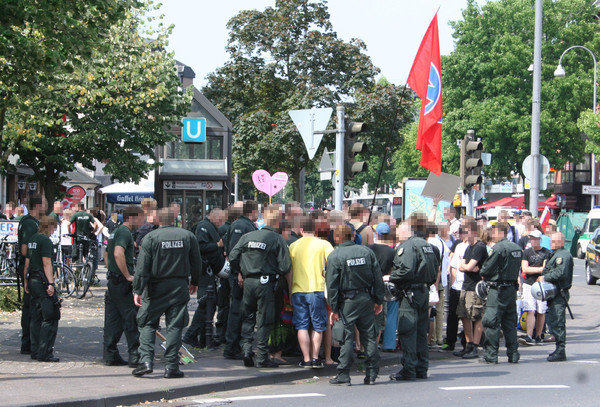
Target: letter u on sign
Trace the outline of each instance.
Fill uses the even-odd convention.
[[[205,142],[206,138],[206,118],[183,118],[182,123],[183,123],[182,132],[182,142]]]

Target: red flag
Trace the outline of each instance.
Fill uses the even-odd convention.
[[[544,210],[540,216],[539,221],[542,227],[542,231],[546,232],[546,228],[548,224],[551,217],[550,211],[548,206],[545,206]]]
[[[441,173],[442,120],[442,88],[441,65],[437,17],[436,13],[422,41],[409,75],[407,82],[410,87],[422,99],[416,149],[421,151],[421,166],[438,175]]]

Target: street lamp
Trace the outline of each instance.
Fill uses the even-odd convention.
[[[559,60],[559,62],[554,74],[555,77],[564,77],[566,73],[562,66],[562,60],[565,54],[569,51],[573,49],[578,48],[586,50],[592,57],[594,63],[593,94],[593,112],[596,113],[597,97],[597,62],[596,58],[594,54],[591,50],[584,46],[576,45],[568,48],[563,52]],[[596,181],[596,157],[593,153],[591,157],[592,179],[592,185],[595,185]],[[595,205],[595,195],[591,195],[591,208],[593,209]]]

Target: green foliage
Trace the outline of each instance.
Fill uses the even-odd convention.
[[[58,187],[64,179],[64,173],[74,169],[75,163],[81,163],[84,167],[92,169],[94,158],[106,164],[104,170],[115,179],[122,181],[137,181],[158,164],[146,161],[142,156],[154,157],[155,146],[171,140],[174,136],[166,131],[171,125],[178,123],[189,107],[190,99],[177,89],[180,83],[176,73],[174,58],[164,50],[170,29],[159,24],[155,29],[144,28],[152,24],[143,16],[153,8],[145,5],[128,11],[108,29],[106,33],[90,45],[85,59],[77,57],[70,70],[57,72],[39,85],[40,93],[28,94],[14,94],[10,97],[18,104],[6,108],[6,124],[2,146],[3,151],[19,154],[21,161],[34,171],[34,177],[45,186],[46,196],[50,202],[59,195]],[[17,105],[28,106],[27,110],[19,109]]]
[[[590,110],[583,112],[577,122],[578,129],[588,137],[586,144],[586,151],[597,155],[600,154],[600,116],[596,114],[590,109]]]
[[[462,139],[468,129],[475,129],[477,137],[481,137],[486,151],[492,153],[492,165],[485,168],[486,174],[494,179],[509,176],[512,171],[520,172],[521,163],[530,152],[532,76],[527,69],[533,61],[534,17],[533,0],[502,0],[489,2],[480,8],[474,0],[470,0],[463,12],[463,20],[451,23],[454,29],[455,51],[441,60],[444,86],[443,171],[458,174],[459,156],[456,140]],[[596,15],[597,9],[588,0],[545,0],[544,5],[542,56],[541,153],[547,157],[553,167],[559,168],[567,161],[579,161],[584,151],[584,144],[576,125],[580,112],[591,105],[593,68],[590,56],[572,50],[562,61],[568,76],[556,80],[553,74],[562,52],[571,45],[585,45],[598,54],[600,35]]]
[[[21,310],[21,303],[18,299],[17,287],[0,287],[0,310],[6,312],[13,312]],[[23,293],[20,294],[23,295]]]
[[[365,53],[365,45],[358,39],[345,42],[338,38],[331,25],[325,1],[291,0],[277,0],[275,6],[261,11],[254,10],[242,11],[228,22],[229,35],[228,50],[230,58],[224,65],[208,76],[208,84],[202,91],[234,123],[233,168],[247,181],[255,169],[264,168],[270,172],[283,171],[288,173],[293,184],[294,196],[298,200],[298,180],[301,169],[306,167],[308,174],[316,168],[323,146],[333,148],[335,138],[326,136],[316,159],[309,162],[304,143],[288,115],[288,110],[318,107],[331,107],[350,98],[357,92],[372,89],[377,69]]]

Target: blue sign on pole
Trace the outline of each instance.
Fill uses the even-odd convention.
[[[206,118],[183,118],[182,135],[182,142],[206,142]]]

